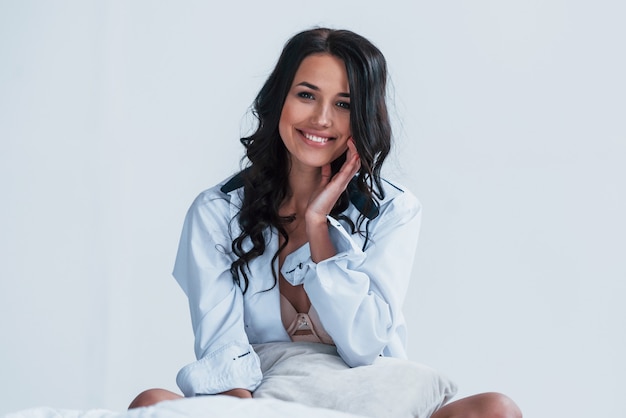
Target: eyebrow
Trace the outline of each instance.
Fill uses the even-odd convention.
[[[303,86],[311,89],[315,91],[320,91],[320,88],[312,84],[305,81],[302,82],[296,85]],[[340,92],[342,93],[338,93],[338,96],[343,97],[350,98],[350,94],[345,92]]]

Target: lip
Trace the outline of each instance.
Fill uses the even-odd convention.
[[[328,134],[323,134],[311,131],[305,131],[298,129],[296,130],[304,142],[312,146],[322,147],[329,143],[329,142],[334,141],[337,137],[328,136]]]

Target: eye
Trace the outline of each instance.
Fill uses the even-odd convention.
[[[346,110],[350,110],[350,104],[349,102],[341,101],[339,102],[337,102],[336,105],[341,108]]]
[[[304,99],[314,99],[314,95],[309,92],[305,91],[301,92],[299,92],[298,91],[297,96]]]

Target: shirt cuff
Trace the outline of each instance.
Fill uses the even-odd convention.
[[[315,269],[315,264],[311,259],[309,242],[302,246],[287,256],[284,261],[281,271],[284,278],[293,286],[301,285],[308,274],[314,273]]]
[[[259,358],[250,345],[238,342],[232,342],[214,351],[201,359],[182,368],[177,375],[176,381],[183,394],[188,397],[200,395],[217,394],[231,389],[238,388],[246,389],[252,392],[257,388],[262,379],[262,375]]]
[[[344,254],[352,256],[363,257],[364,253],[360,247],[351,236],[351,235],[338,220],[330,216],[326,216],[329,224],[329,232],[333,243],[337,251],[337,255]]]
[[[319,263],[335,262],[339,260],[346,259],[353,265],[359,265],[365,258],[365,254],[359,246],[350,236],[340,222],[330,216],[326,216],[329,222],[329,231],[332,241],[338,253],[333,256]],[[283,276],[291,285],[295,286],[303,284],[307,278],[316,275],[316,270],[317,264],[312,261],[308,242],[285,258],[281,272]]]

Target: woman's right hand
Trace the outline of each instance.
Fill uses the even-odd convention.
[[[305,216],[307,221],[317,221],[324,224],[326,223],[326,217],[331,211],[340,196],[346,189],[349,183],[360,168],[361,164],[359,155],[352,137],[347,140],[347,149],[346,160],[341,168],[335,175],[331,177],[331,165],[328,164],[321,168],[321,180],[317,190],[311,197],[307,209]]]
[[[310,245],[311,258],[313,262],[318,263],[331,257],[336,254],[336,250],[330,238],[327,222],[327,216],[331,211],[340,195],[345,191],[350,181],[358,171],[361,165],[360,158],[355,145],[354,141],[351,137],[347,143],[347,153],[345,162],[339,171],[331,179],[331,168],[329,164],[321,168],[321,181],[317,190],[311,197],[305,214],[306,230],[307,239]]]

